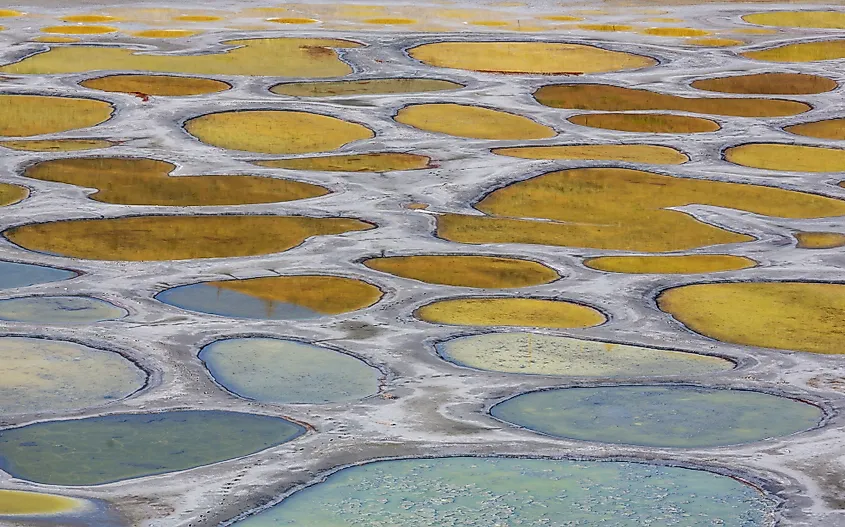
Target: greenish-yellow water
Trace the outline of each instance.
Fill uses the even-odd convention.
[[[734,365],[729,361],[720,358],[689,353],[636,346],[531,333],[514,332],[510,333],[490,333],[456,338],[437,344],[438,353],[445,359],[458,364],[478,369],[511,373],[595,377],[685,375],[696,375],[733,369]]]
[[[35,338],[1,337],[0,342],[0,414],[9,414],[70,411],[100,405],[126,397],[144,386],[147,376],[141,369],[119,354],[69,342]]]

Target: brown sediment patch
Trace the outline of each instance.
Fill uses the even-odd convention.
[[[266,167],[296,170],[329,171],[336,172],[380,172],[423,169],[429,167],[430,157],[412,154],[386,152],[382,153],[356,154],[300,158],[277,160],[255,161],[255,164]]]
[[[320,196],[330,193],[326,188],[302,182],[253,176],[204,175],[198,176],[168,176],[177,166],[167,162],[143,158],[74,158],[50,160],[38,163],[27,168],[24,175],[31,178],[94,188],[99,190],[90,196],[93,200],[110,203],[133,205],[191,206],[232,205],[283,202]]]
[[[112,115],[113,107],[110,103],[94,99],[31,95],[8,95],[0,95],[0,136],[13,137],[22,137],[61,132],[94,126],[108,120]]]
[[[609,111],[670,110],[716,115],[750,117],[772,117],[796,115],[810,110],[811,106],[800,102],[774,99],[741,98],[683,97],[650,91],[602,84],[562,84],[545,86],[535,91],[534,96],[541,104],[557,108]]]
[[[774,143],[751,143],[732,147],[726,149],[724,155],[726,160],[739,165],[756,168],[779,171],[814,172],[822,172],[827,173],[842,172],[845,166],[845,150],[821,147]]]
[[[730,283],[685,285],[664,291],[656,298],[659,308],[669,313],[693,331],[721,341],[737,344],[827,354],[845,354],[845,328],[840,322],[845,319],[845,284],[794,282],[756,282]]]
[[[823,249],[836,248],[845,246],[845,234],[833,232],[797,232],[795,236],[798,248],[811,249]]]
[[[114,142],[98,139],[57,139],[55,140],[22,140],[0,141],[0,147],[8,148],[13,150],[39,152],[57,152],[78,151],[107,148],[113,146]]]
[[[29,56],[17,62],[0,67],[0,72],[18,74],[49,74],[91,72],[93,64],[100,70],[136,70],[149,72],[217,75],[242,75],[319,78],[344,76],[352,72],[350,66],[340,60],[333,48],[354,48],[362,45],[348,40],[307,38],[269,38],[257,39],[228,40],[222,43],[233,48],[225,52],[199,55],[164,55],[119,48],[87,46],[55,47],[46,52]],[[273,57],[277,60],[268,61],[266,57]]]
[[[540,124],[528,118],[507,112],[475,106],[445,103],[407,105],[399,111],[395,118],[399,122],[422,130],[460,137],[482,139],[537,139],[553,137],[557,133],[551,128]]]
[[[790,95],[813,94],[828,92],[836,88],[838,84],[831,79],[815,75],[791,73],[764,73],[757,74],[701,79],[692,82],[691,87],[698,89],[724,93],[774,95]]]
[[[286,83],[278,84],[270,88],[271,92],[280,95],[303,97],[324,97],[354,95],[414,93],[460,89],[465,86],[454,82],[444,80],[421,78],[384,78],[352,81],[331,81],[296,83]]]
[[[526,159],[545,159],[556,160],[560,159],[577,160],[611,160],[638,163],[665,164],[682,164],[689,160],[688,156],[673,148],[661,146],[640,144],[623,145],[617,144],[607,144],[605,145],[572,145],[550,146],[528,146],[496,148],[491,151],[496,154]]]
[[[649,57],[620,52],[611,51],[588,45],[538,42],[442,42],[422,45],[407,50],[411,57],[432,66],[499,73],[573,74],[594,73],[635,69],[656,65],[657,61]]]
[[[568,120],[574,124],[596,128],[645,133],[700,133],[713,132],[720,129],[720,125],[716,122],[709,119],[688,116],[668,114],[635,114],[613,113],[602,113],[600,114],[585,114],[572,116]]]
[[[416,317],[426,322],[455,325],[540,327],[549,328],[571,328],[590,327],[602,324],[606,321],[606,317],[596,309],[572,302],[530,298],[460,298],[436,301],[419,308],[415,313]]]
[[[186,131],[204,143],[222,148],[269,154],[290,154],[309,153],[334,150],[349,143],[374,137],[374,132],[365,126],[330,116],[306,112],[282,110],[245,110],[222,112],[204,115],[187,120],[184,126]]]
[[[752,24],[781,27],[802,28],[845,29],[845,12],[829,10],[827,11],[778,11],[748,14],[741,17],[744,21]]]
[[[163,75],[149,75],[128,74],[124,75],[112,75],[85,80],[80,83],[83,87],[109,92],[126,93],[135,95],[139,94],[151,96],[186,96],[213,93],[227,90],[232,87],[227,83],[211,79]]]
[[[763,50],[746,52],[741,55],[756,60],[775,62],[808,62],[845,59],[845,40],[830,40],[816,42],[789,44]]]
[[[28,197],[29,191],[27,188],[16,185],[0,183],[0,207],[14,204],[19,202]]]
[[[615,168],[588,168],[553,172],[503,187],[485,196],[475,207],[489,216],[444,214],[437,217],[437,235],[447,240],[465,243],[521,243],[649,252],[679,251],[717,244],[750,241],[752,237],[705,224],[684,213],[668,208],[697,204],[737,209],[765,215],[793,218],[833,217],[845,214],[845,201],[812,194],[754,185],[673,177],[635,170]]]
[[[95,35],[113,33],[118,31],[117,27],[108,26],[90,25],[92,26],[78,25],[74,25],[72,26],[53,26],[42,28],[41,32],[47,33],[62,34],[85,35]]]
[[[380,300],[383,294],[379,288],[365,281],[343,277],[323,275],[295,275],[209,282],[204,284],[233,291],[264,300],[297,305],[325,315],[332,315],[350,312],[372,306]]]
[[[428,209],[430,205],[425,203],[417,202],[411,202],[413,203],[408,203],[405,207],[410,210],[424,210]]]
[[[627,256],[613,256],[589,258],[583,262],[589,268],[608,272],[636,274],[690,274],[709,273],[747,269],[756,266],[757,262],[749,258],[729,255],[707,255]]]
[[[427,283],[462,287],[485,288],[514,288],[545,284],[558,280],[560,276],[556,271],[542,264],[533,261],[511,258],[469,255],[419,255],[415,256],[387,257],[368,258],[362,262],[367,267],[386,273]]]
[[[144,38],[186,38],[200,34],[200,31],[192,30],[170,29],[152,29],[148,30],[143,30],[130,33],[132,36]]]
[[[788,132],[799,135],[823,139],[840,140],[845,140],[845,118],[832,119],[789,126],[783,129]]]
[[[375,228],[373,224],[350,218],[319,218],[286,216],[223,215],[219,216],[142,216],[87,220],[71,220],[23,225],[4,231],[5,237],[14,243],[29,250],[85,259],[128,261],[153,261],[252,256],[282,252],[297,246],[312,236],[338,234]]]

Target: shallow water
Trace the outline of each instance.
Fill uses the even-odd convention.
[[[312,236],[338,234],[375,228],[370,223],[348,218],[318,218],[291,216],[248,215],[157,216],[133,216],[110,219],[74,220],[30,224],[6,230],[2,234],[14,243],[30,250],[87,259],[127,261],[153,261],[248,256],[281,252],[297,246]]]
[[[612,113],[594,113],[571,116],[568,120],[574,124],[582,126],[629,132],[648,133],[684,134],[713,132],[720,129],[720,125],[713,120],[696,117],[670,114],[634,114]]]
[[[252,454],[294,439],[304,433],[304,428],[285,419],[244,413],[211,410],[207,411],[172,411],[148,414],[119,414],[75,420],[45,422],[6,430],[0,434],[0,467],[14,477],[45,484],[74,486],[81,485],[96,485],[122,480],[188,469]]]
[[[639,89],[600,84],[545,85],[533,94],[539,103],[556,108],[610,111],[660,110],[672,110],[723,116],[767,117],[796,115],[807,111],[812,108],[804,103],[793,101],[757,98],[683,97]]]
[[[423,78],[383,78],[352,81],[331,81],[300,83],[283,83],[271,87],[270,91],[274,94],[301,97],[326,97],[356,95],[415,93],[461,89],[463,85],[451,81]]]
[[[107,140],[89,139],[58,139],[56,140],[28,140],[6,141],[0,141],[0,146],[15,150],[37,152],[62,152],[98,149],[111,147],[115,144]]]
[[[798,241],[797,247],[808,249],[825,249],[841,247],[845,246],[845,234],[834,232],[799,232],[794,235]]]
[[[13,137],[22,137],[61,132],[94,126],[109,119],[114,109],[110,103],[98,100],[81,98],[31,95],[16,95],[2,94],[0,98],[0,136]]]
[[[14,204],[19,202],[28,197],[29,191],[27,188],[16,185],[0,183],[0,207]]]
[[[758,263],[748,258],[728,255],[697,254],[696,255],[640,256],[614,256],[591,258],[587,259],[584,263],[587,267],[608,272],[627,273],[662,274],[683,274],[710,273],[744,269],[754,267]]]
[[[845,13],[829,10],[823,11],[776,11],[744,15],[742,19],[746,22],[753,24],[782,27],[811,28],[845,29]]]
[[[330,193],[325,187],[301,182],[274,178],[242,175],[237,176],[217,175],[169,176],[177,166],[165,161],[143,158],[90,157],[44,161],[28,167],[24,173],[25,177],[99,189],[89,197],[97,201],[131,205],[191,206],[216,205],[232,205],[282,202],[321,196]]]
[[[76,277],[79,273],[69,270],[49,267],[45,266],[4,261],[0,261],[0,289],[6,289],[24,287],[32,285],[48,283],[66,280]]]
[[[775,143],[754,143],[732,147],[725,150],[724,156],[727,161],[749,167],[777,171],[820,172],[825,173],[842,172],[845,165],[845,149]]]
[[[724,359],[689,353],[605,342],[520,332],[516,333],[490,333],[450,339],[437,345],[438,352],[444,359],[461,365],[483,370],[527,374],[598,377],[685,375],[697,375],[733,369],[733,363]]]
[[[80,82],[81,86],[102,91],[157,96],[186,96],[213,93],[227,90],[231,88],[229,84],[216,80],[199,78],[162,75],[112,75],[90,79]]]
[[[383,152],[385,153],[356,154],[297,158],[274,160],[258,161],[254,162],[260,166],[293,170],[329,171],[334,172],[381,172],[405,170],[414,170],[428,168],[430,160],[427,156],[403,153]]]
[[[381,372],[355,357],[326,348],[291,340],[264,338],[237,338],[217,341],[204,347],[198,355],[215,380],[226,389],[242,397],[268,403],[299,403],[316,404],[357,401],[378,392]]]
[[[600,312],[592,308],[571,302],[528,298],[459,298],[461,299],[440,300],[424,306],[417,310],[416,317],[428,322],[444,324],[486,326],[514,326],[560,328],[590,327],[603,323],[606,319]]]
[[[539,139],[553,137],[558,133],[554,130],[525,117],[508,112],[475,106],[446,103],[432,103],[411,105],[401,109],[395,117],[396,121],[421,130],[459,137],[482,139],[507,139],[518,140]]]
[[[810,137],[835,140],[845,140],[845,118],[832,119],[789,126],[784,128],[787,132],[799,135]]]
[[[0,489],[0,518],[10,516],[52,515],[70,512],[85,506],[84,501],[57,495],[32,492],[8,490]]]
[[[739,344],[826,354],[845,354],[845,327],[842,323],[845,318],[845,284],[786,282],[749,282],[735,283],[697,284],[673,288],[662,292],[657,299],[658,306],[694,331],[718,340]]]
[[[678,150],[669,147],[641,144],[622,145],[616,144],[606,144],[604,145],[574,145],[552,146],[531,146],[496,148],[491,151],[496,154],[526,159],[546,159],[555,160],[559,159],[580,160],[611,160],[636,163],[663,164],[681,164],[686,162],[690,159]]]
[[[440,42],[413,47],[408,52],[411,57],[432,66],[490,72],[518,73],[565,74],[595,73],[635,69],[655,65],[656,61],[652,58],[621,52],[615,52],[588,45],[538,42]]]
[[[823,415],[819,408],[799,401],[758,392],[738,390],[726,390],[688,386],[611,386],[607,387],[557,389],[523,394],[491,407],[491,415],[503,421],[556,437],[588,441],[658,447],[687,448],[713,447],[745,443],[792,434],[818,425]]]
[[[45,33],[58,34],[85,35],[98,35],[118,32],[118,28],[112,26],[94,25],[64,25],[62,26],[51,26],[42,28],[41,31]]]
[[[295,493],[274,507],[236,523],[239,527],[311,526],[330,527],[363,526],[369,527],[502,526],[561,527],[579,525],[611,525],[615,527],[639,527],[645,525],[682,525],[686,527],[764,527],[773,504],[751,487],[728,477],[696,470],[633,463],[537,459],[456,457],[375,462],[341,470],[322,482]]]
[[[29,296],[0,300],[0,320],[18,322],[66,325],[85,324],[119,319],[124,317],[128,314],[126,310],[103,300],[82,296]]]
[[[17,62],[0,67],[0,72],[18,74],[41,74],[74,73],[100,70],[141,71],[168,73],[279,76],[317,78],[341,76],[351,73],[352,69],[338,58],[334,48],[354,48],[362,45],[347,40],[295,38],[266,38],[223,41],[234,48],[226,52],[196,55],[167,55],[143,53],[127,49],[89,46],[55,47],[46,52],[33,55]],[[146,30],[139,35],[152,38],[181,37],[193,35],[195,31],[165,30]],[[279,60],[267,61],[267,57],[274,57]]]
[[[415,256],[370,258],[361,262],[368,267],[386,273],[427,283],[476,288],[515,288],[550,283],[560,278],[559,274],[550,267],[533,261],[510,258],[468,255],[457,256],[437,255],[419,255]]]
[[[769,187],[699,179],[677,178],[638,170],[603,168],[588,168],[552,172],[498,189],[485,196],[474,207],[490,216],[446,214],[437,217],[437,235],[448,240],[466,243],[527,243],[648,252],[676,251],[717,244],[750,241],[750,236],[727,231],[698,221],[686,214],[666,208],[696,203],[745,210],[759,214],[795,218],[831,217],[845,214],[845,201],[804,193]],[[554,221],[533,221],[529,218],[545,219]],[[653,192],[655,187],[662,188],[660,193]]]
[[[103,405],[109,402],[122,399],[145,386],[147,374],[134,364],[119,354],[70,342],[31,338],[0,337],[0,414],[11,414],[68,411]]]
[[[836,88],[838,84],[834,80],[815,75],[791,73],[765,73],[712,78],[696,80],[690,84],[693,88],[724,93],[747,94],[786,95],[801,94],[814,94],[827,92]]]
[[[201,283],[171,288],[156,295],[156,300],[188,310],[238,318],[248,318],[278,320],[293,320],[306,319],[349,312],[367,307],[377,302],[383,294],[377,287],[363,281],[340,277],[313,275],[298,276],[294,275]]]
[[[294,154],[330,151],[352,142],[371,138],[375,135],[371,129],[359,124],[320,114],[286,110],[243,110],[208,114],[188,120],[184,126],[187,131],[201,141],[220,148],[270,154]]]
[[[832,60],[837,60],[845,57],[845,40],[829,40],[785,45],[758,51],[750,51],[742,53],[743,56],[753,59],[780,63],[787,62],[808,62]]]

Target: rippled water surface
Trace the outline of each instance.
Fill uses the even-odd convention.
[[[697,470],[622,462],[580,462],[565,460],[452,457],[378,462],[341,470],[323,482],[296,493],[276,506],[235,524],[240,527],[314,526],[327,527],[431,527],[512,526],[551,527],[608,525],[613,527],[668,526],[701,527],[753,527],[765,525],[772,505],[758,491],[731,478]]]

